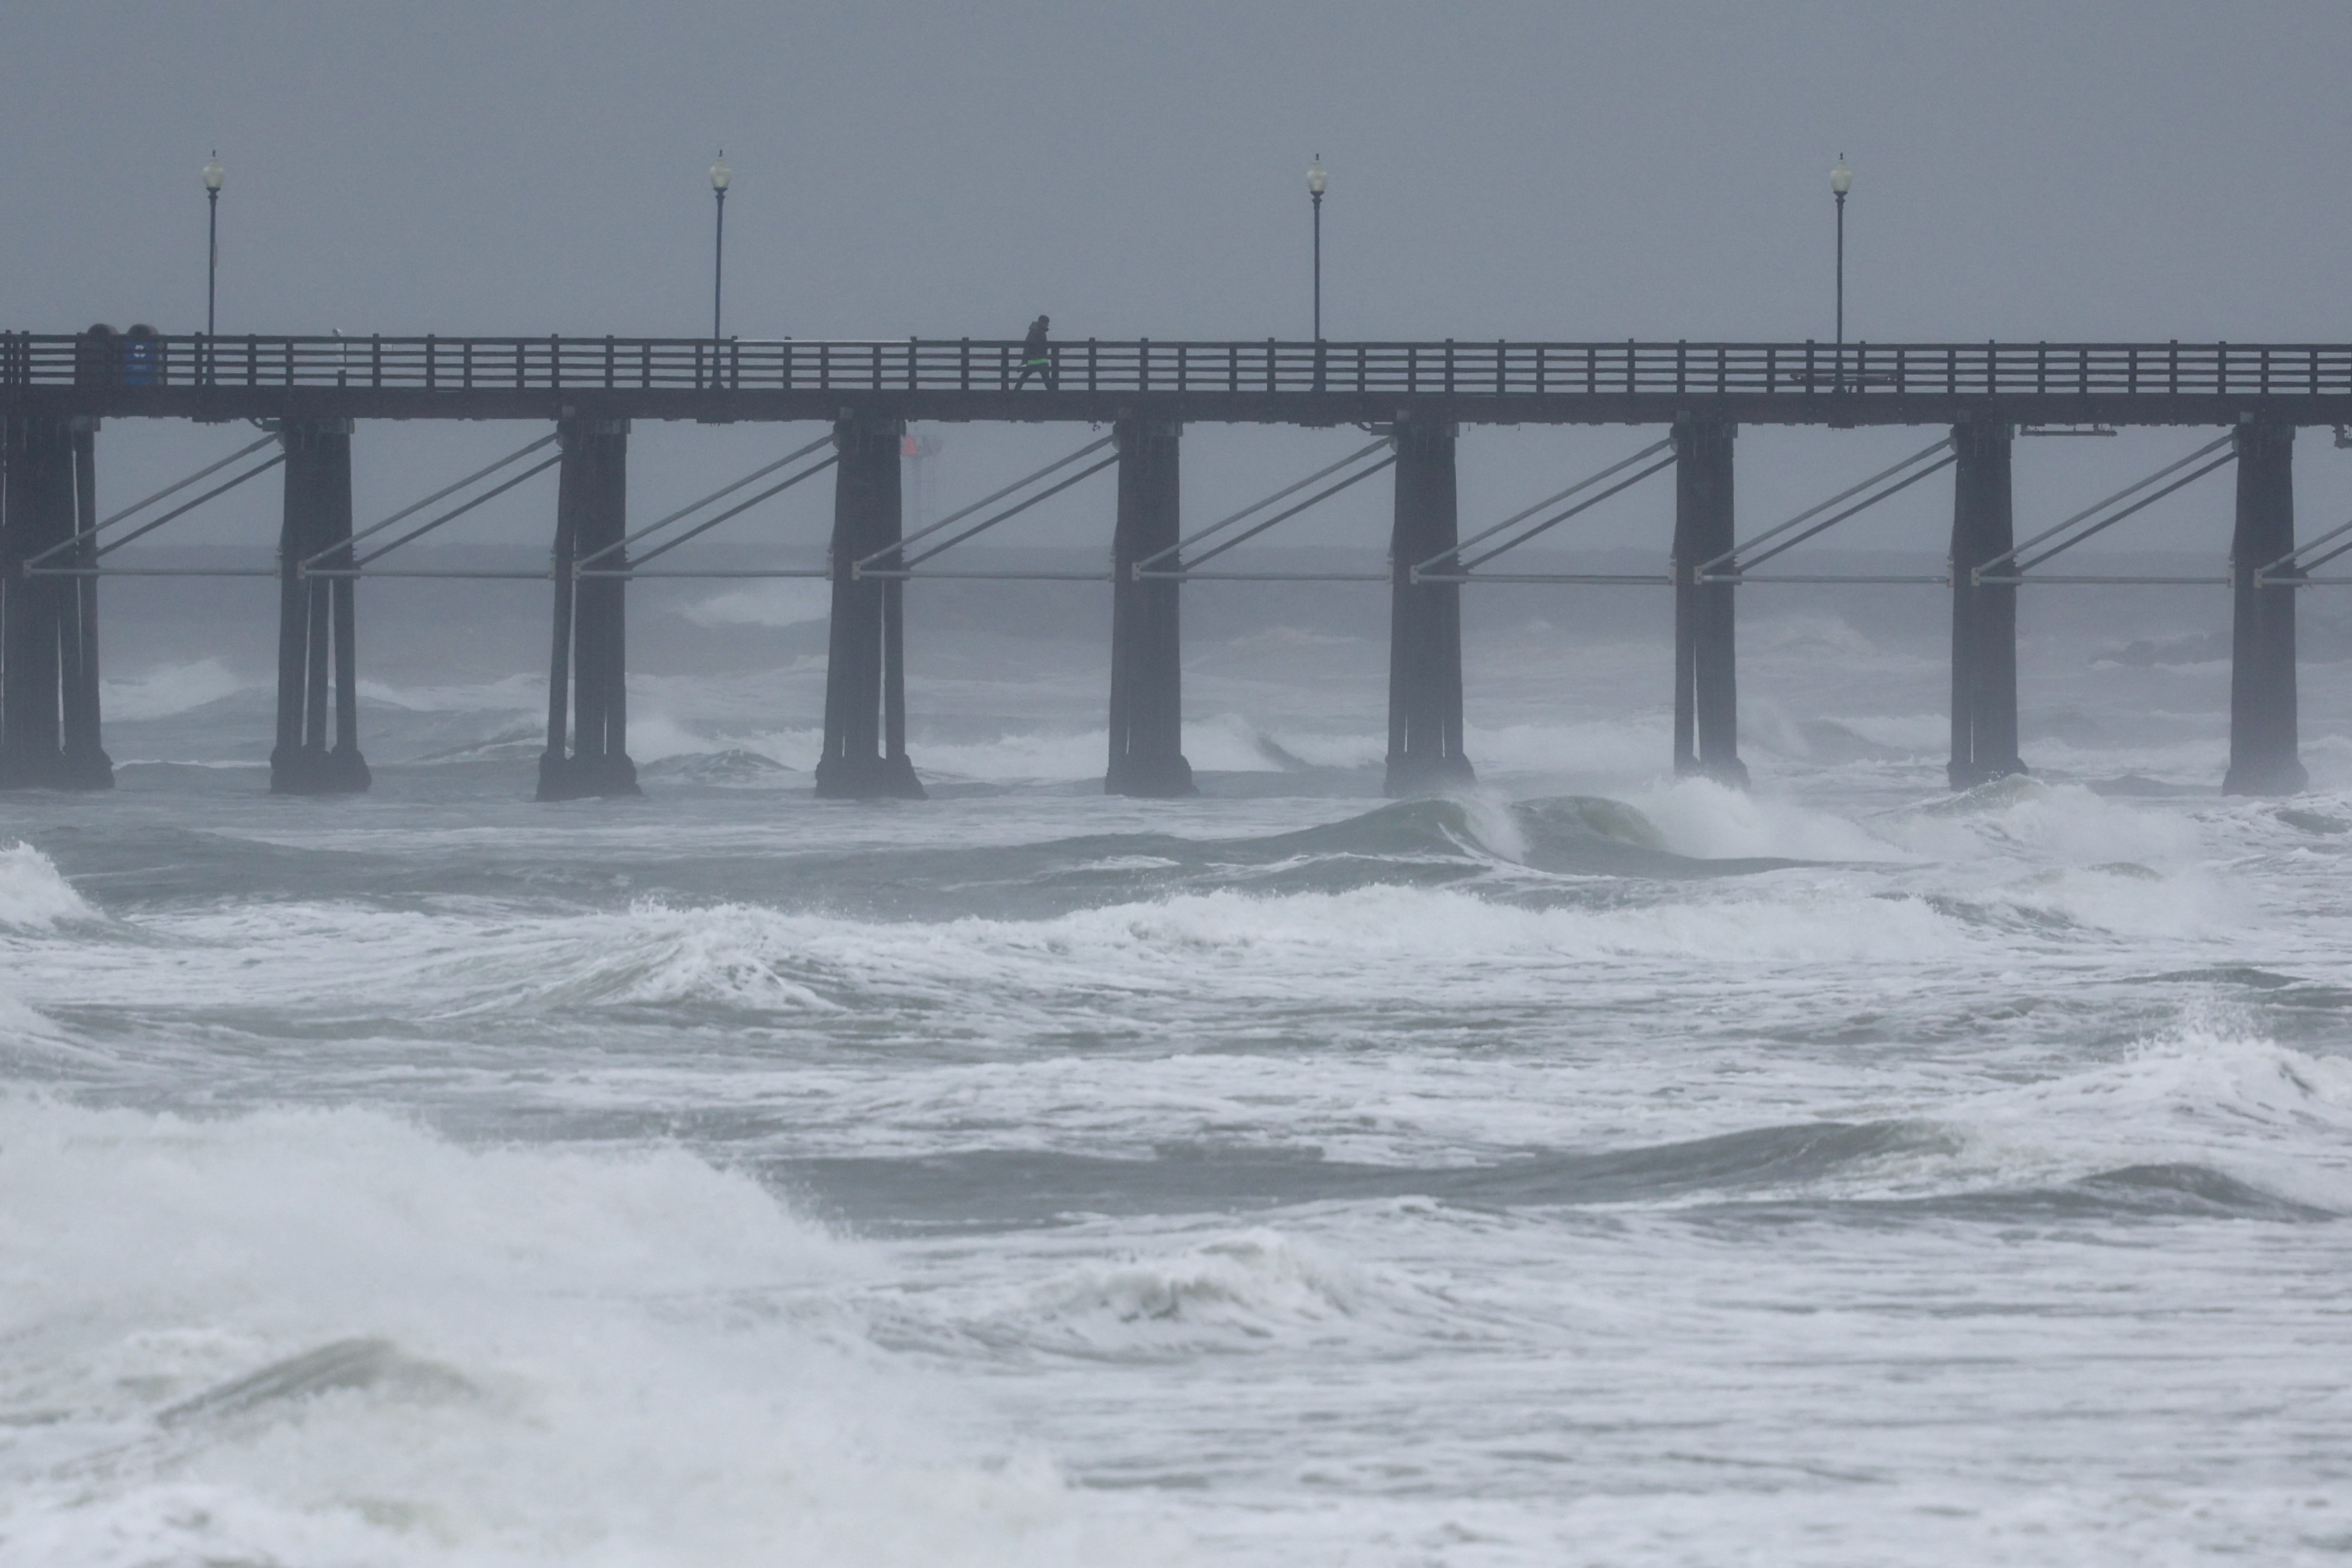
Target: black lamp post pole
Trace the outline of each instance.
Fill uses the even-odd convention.
[[[1323,198],[1323,192],[1311,192],[1313,240],[1313,338],[1319,343],[1323,337],[1320,321],[1320,213]]]
[[[715,344],[721,337],[721,308],[723,271],[724,205],[727,191],[723,188],[715,190],[716,205],[716,224],[714,240],[713,321],[712,336]]]
[[[206,333],[208,337],[214,335],[215,329],[215,312],[217,262],[217,206],[220,192],[216,189],[208,191],[208,262]]]
[[[1318,153],[1307,173],[1307,183],[1311,199],[1312,225],[1312,319],[1314,352],[1313,389],[1319,393],[1325,389],[1325,353],[1321,322],[1321,248],[1320,227],[1321,209],[1328,177]]]
[[[218,249],[217,241],[217,210],[224,175],[215,149],[203,172],[203,179],[208,200],[208,240],[206,337],[215,335]]]
[[[1853,173],[1846,164],[1842,153],[1830,175],[1835,210],[1835,353],[1837,371],[1837,391],[1844,391],[1843,316],[1844,232],[1844,216],[1847,197],[1853,182]]]
[[[713,364],[716,369],[717,346],[722,339],[724,216],[725,200],[731,183],[731,172],[722,149],[708,174],[715,199],[712,309]]]
[[[1835,341],[1842,353],[1843,335],[1843,219],[1847,194],[1841,192],[1835,194],[1836,256],[1835,268]]]

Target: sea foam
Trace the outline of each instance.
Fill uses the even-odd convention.
[[[918,1388],[870,1352],[837,1299],[869,1271],[863,1253],[795,1217],[756,1184],[678,1152],[466,1151],[378,1113],[265,1111],[219,1122],[69,1108],[19,1098],[0,1103],[0,1306],[13,1331],[0,1356],[0,1396],[16,1436],[0,1454],[0,1561],[14,1568],[168,1563],[695,1564],[1158,1562],[1168,1541],[1129,1514],[1087,1504],[979,1413]]]
[[[62,921],[88,917],[93,912],[85,900],[58,872],[53,862],[37,849],[21,842],[0,847],[0,927],[22,930],[47,929]]]

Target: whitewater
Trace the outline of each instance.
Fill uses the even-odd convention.
[[[1014,637],[913,607],[913,747],[932,800],[848,806],[810,798],[824,668],[805,605],[773,615],[688,592],[645,601],[648,639],[723,624],[753,656],[726,669],[652,657],[631,688],[644,801],[530,804],[541,688],[520,661],[463,671],[430,629],[368,631],[362,730],[378,783],[362,799],[269,799],[266,647],[117,656],[106,700],[121,786],[110,796],[11,795],[0,817],[0,1566],[1264,1564],[2321,1564],[2352,1558],[2352,714],[2324,626],[2305,638],[2304,747],[2314,791],[2289,802],[2221,797],[2227,668],[2193,610],[2028,606],[2022,702],[2032,776],[1954,795],[1942,786],[1941,607],[1845,613],[1825,599],[1742,606],[1745,794],[1668,775],[1664,627],[1530,595],[1474,618],[1467,655],[1475,791],[1453,801],[1381,801],[1379,605],[1198,634],[1187,649],[1188,749],[1205,793],[1183,803],[1102,797],[1101,646],[1085,626]]]

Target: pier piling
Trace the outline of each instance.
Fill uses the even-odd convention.
[[[73,543],[92,516],[91,417],[23,416],[6,419],[0,438],[0,618],[5,618],[5,712],[0,712],[0,788],[110,788],[111,766],[99,745],[94,579],[27,574],[30,559]],[[86,540],[73,552],[78,562],[89,550]]]
[[[1961,423],[1954,427],[1954,517],[1951,534],[1952,627],[1949,785],[1958,792],[1994,779],[2027,772],[2018,749],[2015,584],[1973,582],[1972,572],[2008,554],[2013,547],[2012,429],[2007,421]]]
[[[64,766],[69,788],[107,789],[114,785],[111,762],[102,746],[97,578],[93,574],[65,579],[60,588],[61,734]],[[95,437],[100,422],[95,416],[76,416],[69,421],[74,468],[76,546],[65,557],[71,565],[88,574],[97,564]]]
[[[270,789],[273,794],[320,795],[364,792],[373,781],[357,741],[354,595],[353,581],[307,575],[300,567],[306,559],[344,544],[321,563],[331,569],[350,569],[352,531],[351,420],[330,418],[285,421],[280,428],[284,489],[279,560],[280,607],[277,736],[270,761]]]
[[[2236,511],[2231,550],[2232,659],[2231,691],[2230,762],[2223,787],[2228,794],[2271,795],[2297,793],[2307,786],[2307,773],[2299,759],[2295,616],[2297,587],[2291,582],[2255,583],[2257,570],[2295,549],[2292,467],[2294,426],[2249,418],[2237,426]],[[2297,568],[2271,572],[2272,578],[2291,577]]]
[[[1180,582],[1169,577],[1140,580],[1137,563],[1173,547],[1180,538],[1180,426],[1166,421],[1125,418],[1113,426],[1118,451],[1117,508],[1113,548],[1113,608],[1107,794],[1151,798],[1181,797],[1197,794],[1190,764],[1182,752]],[[1158,564],[1165,572],[1181,571],[1181,562],[1171,554]]]
[[[618,576],[582,577],[576,569],[579,561],[603,551],[596,566],[614,573],[627,569],[626,552],[614,548],[625,537],[627,420],[567,416],[559,422],[561,452],[553,570],[555,592],[547,746],[541,756],[537,800],[545,801],[642,795],[626,743],[625,579]]]
[[[1391,545],[1391,636],[1385,793],[1392,798],[1436,793],[1475,782],[1463,746],[1464,710],[1459,583],[1413,581],[1412,565],[1444,554],[1432,570],[1454,575],[1459,567],[1449,552],[1458,541],[1455,426],[1449,421],[1400,421],[1395,426],[1394,509]]]
[[[815,773],[815,795],[827,799],[925,798],[907,752],[904,671],[903,578],[864,576],[856,563],[898,543],[903,532],[900,462],[905,424],[894,415],[845,411],[836,421],[835,512],[831,549],[832,596],[823,752]],[[874,563],[878,570],[900,571],[902,558],[893,551]]]
[[[1735,540],[1733,442],[1738,427],[1729,421],[1684,416],[1673,427],[1676,456],[1676,510],[1675,532],[1675,762],[1677,773],[1701,774],[1742,789],[1748,784],[1748,769],[1738,757],[1734,584],[1700,581],[1700,566],[1734,549]]]

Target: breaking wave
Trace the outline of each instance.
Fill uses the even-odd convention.
[[[51,928],[60,921],[89,917],[94,912],[79,893],[60,875],[51,859],[31,846],[19,842],[0,847],[0,928],[32,930]]]
[[[0,1354],[0,1400],[13,1440],[0,1455],[0,1562],[16,1568],[180,1562],[866,1563],[1161,1562],[1171,1546],[1150,1524],[1068,1493],[1050,1468],[971,1411],[944,1404],[874,1354],[838,1300],[868,1272],[862,1253],[794,1217],[755,1184],[674,1151],[616,1154],[459,1149],[378,1114],[267,1112],[211,1123],[0,1100],[0,1302],[12,1331]]]

